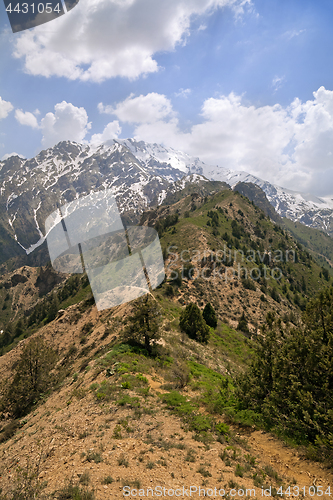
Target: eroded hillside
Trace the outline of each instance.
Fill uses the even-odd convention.
[[[48,267],[41,270],[26,267],[4,276],[1,283],[2,319],[6,326],[1,337],[3,354],[0,358],[2,409],[0,428],[0,481],[3,498],[19,498],[19,488],[30,488],[38,498],[96,499],[123,498],[128,485],[141,499],[147,496],[147,488],[160,487],[166,491],[192,487],[192,498],[199,498],[199,488],[223,490],[231,497],[252,496],[263,497],[262,488],[277,496],[279,492],[294,493],[303,486],[306,499],[327,491],[333,477],[326,465],[310,462],[302,448],[288,446],[255,425],[250,412],[234,413],[231,407],[235,377],[246,369],[253,356],[256,336],[268,313],[273,311],[282,320],[280,325],[298,325],[308,298],[325,286],[330,278],[286,231],[281,229],[245,198],[227,189],[207,197],[192,193],[145,215],[142,222],[154,226],[160,234],[168,278],[150,297],[160,310],[159,330],[160,337],[150,355],[139,341],[133,342],[125,335],[133,316],[133,303],[124,304],[98,313],[86,275],[57,275]],[[7,390],[22,395],[19,367],[24,365],[28,343],[39,338],[54,356],[47,389],[29,404],[29,409],[24,415],[19,413]],[[218,315],[217,327],[209,329],[209,343],[201,343],[188,337],[178,326],[186,304],[197,304],[201,311],[209,301]],[[268,281],[262,274],[257,280],[254,269],[270,274],[276,266],[281,270],[281,279]],[[273,262],[271,256],[289,253],[293,260]]]

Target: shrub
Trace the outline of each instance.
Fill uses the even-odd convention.
[[[169,297],[173,297],[174,295],[174,291],[173,287],[169,284],[165,287],[165,295]]]
[[[107,476],[102,480],[102,484],[110,484],[114,482],[114,479],[109,475]]]
[[[119,466],[125,466],[127,468],[129,466],[129,462],[128,461],[124,455],[123,453],[118,459],[117,461]]]
[[[189,449],[186,456],[185,457],[185,461],[191,462],[195,462],[196,458],[196,454],[195,450],[191,448],[192,449]]]
[[[238,323],[237,329],[243,332],[248,334],[249,332],[248,323],[246,318],[244,312],[243,312],[241,317]]]
[[[85,489],[81,489],[79,485],[74,485],[72,481],[70,483],[60,490],[56,491],[54,498],[57,500],[94,500],[95,496],[93,491],[89,491]],[[33,498],[35,497],[30,497]]]
[[[242,279],[242,284],[245,289],[250,289],[248,290],[256,291],[256,286],[252,279],[250,278],[246,278]]]
[[[201,474],[204,477],[212,477],[212,474],[206,469],[205,468],[205,467],[201,465],[197,470],[197,472]]]
[[[48,346],[41,337],[37,337],[30,340],[24,348],[20,357],[14,367],[14,376],[12,382],[9,384],[1,402],[1,406],[14,418],[20,418],[28,413],[31,407],[38,402],[42,394],[46,392],[52,386],[55,381],[52,372],[56,362],[57,358],[56,354],[51,347]]]
[[[172,367],[172,374],[175,379],[175,384],[177,388],[184,388],[188,383],[190,379],[190,371],[188,367],[184,361],[176,361]]]
[[[87,461],[91,462],[93,461],[96,463],[100,463],[104,460],[99,452],[94,452],[93,450],[89,450],[86,456]]]
[[[209,328],[204,320],[200,310],[196,304],[192,303],[187,305],[180,315],[180,326],[181,330],[185,332],[189,337],[193,339],[203,343],[207,343],[209,338]]]
[[[210,303],[207,303],[203,311],[203,317],[208,326],[209,326],[215,329],[217,325],[217,318],[216,313],[214,309]]]
[[[19,419],[12,421],[3,427],[0,432],[0,443],[4,442],[11,438],[15,433],[18,428],[20,427],[20,423]]]

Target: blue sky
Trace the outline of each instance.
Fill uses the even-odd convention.
[[[78,6],[61,18],[20,33],[11,33],[4,5],[0,4],[0,157],[14,152],[30,158],[42,149],[66,139],[95,144],[115,138],[134,137],[151,142],[159,142],[199,157],[205,162],[236,170],[242,169],[280,185],[324,196],[333,195],[333,68],[332,61],[333,31],[333,7],[331,1],[297,0],[80,0]]]

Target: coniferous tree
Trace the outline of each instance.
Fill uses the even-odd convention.
[[[200,310],[196,304],[192,303],[187,305],[180,315],[180,326],[181,330],[185,332],[189,337],[193,339],[203,343],[207,343],[209,338],[209,329],[204,319]]]
[[[244,311],[243,312],[241,317],[239,320],[238,324],[237,329],[243,332],[244,333],[249,333],[248,322],[245,316]]]
[[[208,326],[209,326],[215,329],[217,325],[217,318],[216,313],[214,309],[210,303],[207,303],[203,311],[203,317]]]
[[[153,348],[161,337],[160,329],[161,321],[161,310],[156,300],[151,296],[147,294],[146,296],[140,298],[133,303],[133,313],[129,318],[129,322],[123,334],[123,338],[126,340],[133,340],[139,343],[144,344],[145,348],[149,354],[152,354]]]
[[[238,395],[241,409],[250,409],[260,414],[268,426],[286,434],[299,442],[312,443],[327,457],[333,458],[333,396],[333,288],[322,292],[307,305],[302,324],[296,328],[284,326],[271,312],[266,318],[266,322],[257,338],[254,356],[249,370],[238,378]]]

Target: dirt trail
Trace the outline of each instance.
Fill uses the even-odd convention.
[[[304,486],[308,487],[312,485],[322,486],[324,492],[328,486],[333,485],[333,474],[331,470],[326,468],[321,464],[303,458],[296,450],[284,444],[279,440],[270,434],[262,431],[254,431],[248,437],[248,442],[256,456],[260,457],[264,457],[265,463],[269,462],[278,473],[291,479],[295,479],[297,484],[300,488]]]

